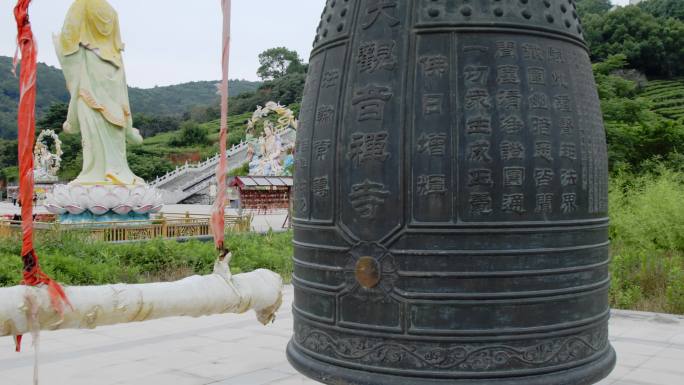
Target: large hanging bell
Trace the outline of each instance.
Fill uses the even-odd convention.
[[[608,341],[609,258],[607,204],[607,153],[601,110],[589,58],[574,0],[328,0],[316,36],[306,84],[296,151],[294,209],[295,270],[294,335],[288,349],[289,360],[298,370],[324,383],[378,385],[427,384],[590,385],[607,376],[615,364],[615,353]]]

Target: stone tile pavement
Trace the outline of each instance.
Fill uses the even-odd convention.
[[[291,333],[292,317],[290,311],[292,299],[292,287],[287,287],[284,305],[275,324],[263,328],[257,323],[253,314],[216,316],[197,319],[178,318],[102,328],[90,331],[62,331],[42,334],[40,342],[40,363],[41,385],[296,385],[317,384],[296,373],[288,364],[284,352]],[[611,339],[618,353],[618,366],[611,376],[599,385],[684,385],[684,317],[616,311],[611,322]],[[14,354],[11,338],[0,339],[0,385],[28,385],[32,384],[33,356],[30,337],[25,338],[25,353]]]

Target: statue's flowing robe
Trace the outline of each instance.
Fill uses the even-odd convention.
[[[129,104],[128,92],[123,64],[117,65],[112,62],[104,60],[98,55],[97,49],[92,50],[82,45],[73,53],[65,55],[57,36],[55,45],[71,97],[68,110],[67,125],[72,132],[80,131],[82,136],[83,150],[83,169],[74,183],[83,184],[111,183],[132,185],[145,183],[130,170],[126,157],[126,136],[135,136]]]
[[[74,183],[86,184],[99,183],[121,183],[129,185],[145,183],[142,179],[133,174],[126,159],[126,136],[134,130],[128,99],[128,91],[123,64],[119,67],[112,63],[104,60],[94,51],[81,45],[75,53],[63,55],[61,45],[56,42],[57,52],[71,97],[67,122],[73,132],[80,131],[83,145],[83,169]]]

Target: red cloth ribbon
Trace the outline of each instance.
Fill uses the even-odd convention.
[[[217,181],[217,196],[213,206],[211,221],[211,228],[216,247],[220,250],[224,250],[225,230],[225,213],[226,201],[227,153],[228,126],[227,122],[228,110],[228,83],[230,50],[231,6],[231,0],[221,0],[223,12],[223,39],[222,62],[222,81],[220,89],[221,93],[221,111],[219,143],[220,143],[220,158],[219,163],[216,169]]]
[[[31,0],[18,0],[14,10],[18,31],[17,39],[18,49],[21,53],[21,69],[19,78],[20,96],[18,115],[18,139],[19,173],[20,180],[19,195],[21,206],[23,240],[21,253],[24,264],[22,285],[37,286],[43,284],[47,286],[52,305],[59,314],[63,314],[64,304],[71,306],[62,287],[43,272],[40,268],[38,255],[34,252],[33,241],[33,199],[34,195],[33,154],[35,135],[36,66],[37,58],[37,49],[29,20],[28,10]],[[16,336],[16,351],[20,352],[22,336]],[[18,62],[18,54],[14,56],[14,73]]]

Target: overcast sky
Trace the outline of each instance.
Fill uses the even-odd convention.
[[[129,85],[141,87],[152,87],[202,80],[216,80],[220,78],[221,10],[219,0],[108,0],[119,12],[123,39],[127,46],[124,55]],[[315,32],[325,0],[233,0],[232,43],[230,77],[257,80],[258,54],[271,47],[284,46],[296,51],[307,61]],[[33,0],[30,15],[39,46],[39,61],[58,66],[52,43],[51,35],[60,31],[67,10],[73,0]],[[15,0],[0,0],[0,55],[10,56],[14,55],[16,29],[12,13]],[[630,0],[612,0],[616,4],[626,4]]]

